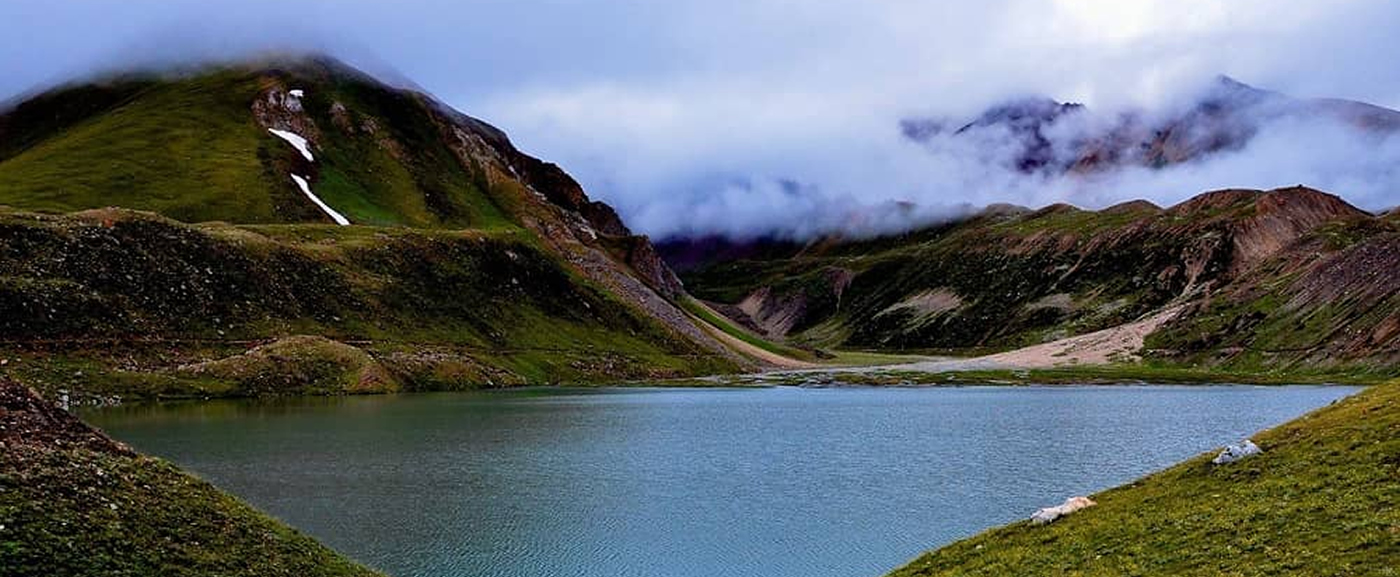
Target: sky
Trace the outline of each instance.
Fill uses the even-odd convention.
[[[593,195],[614,205],[633,228],[655,236],[713,233],[740,236],[774,232],[799,236],[852,227],[895,229],[994,201],[1036,206],[1063,201],[1094,208],[1137,197],[1168,205],[1208,189],[1308,184],[1330,190],[1365,208],[1384,209],[1400,203],[1400,141],[1363,141],[1332,126],[1287,125],[1260,135],[1247,149],[1187,170],[1132,171],[1091,182],[1024,178],[946,148],[935,150],[900,137],[899,120],[910,117],[966,119],[1007,98],[1038,94],[1084,103],[1094,110],[1168,109],[1219,74],[1299,97],[1342,97],[1400,109],[1400,34],[1400,6],[1392,0],[995,0],[955,2],[924,0],[402,0],[391,2],[300,0],[5,0],[0,9],[0,94],[10,95],[99,70],[156,62],[197,60],[271,49],[326,51],[377,74],[406,78],[460,110],[503,128],[523,151],[560,164]]]

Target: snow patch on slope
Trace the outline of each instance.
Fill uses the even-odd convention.
[[[296,98],[300,98],[304,97],[304,90],[300,89],[289,90],[290,95]]]
[[[295,183],[308,198],[309,198],[339,225],[345,226],[350,224],[349,220],[326,204],[312,192],[306,179],[300,176],[293,174],[291,177]]]
[[[292,132],[269,128],[269,132],[285,140],[291,144],[309,161],[315,162],[315,160],[309,148],[308,142],[304,137]]]

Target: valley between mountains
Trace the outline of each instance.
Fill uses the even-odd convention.
[[[129,73],[53,89],[21,102],[0,118],[0,202],[6,243],[0,257],[4,355],[14,371],[42,390],[125,398],[407,391],[690,377],[763,368],[813,368],[823,363],[898,364],[877,354],[975,356],[1041,346],[976,366],[1039,369],[1120,361],[1245,373],[1392,375],[1400,356],[1396,219],[1365,213],[1333,195],[1308,188],[1212,191],[1170,208],[1137,201],[1094,212],[1060,204],[1036,210],[1000,205],[906,233],[870,238],[828,236],[810,240],[669,239],[658,248],[630,230],[608,205],[592,200],[562,169],[516,150],[504,133],[418,92],[391,87],[326,56],[224,65],[175,74]],[[1153,325],[1083,355],[1043,345],[1150,320]]]
[[[504,132],[418,91],[392,86],[326,56],[285,56],[171,72],[130,72],[64,85],[18,100],[0,114],[0,557],[16,575],[175,574],[374,574],[201,481],[110,439],[59,408],[166,400],[457,391],[548,385],[892,385],[1141,382],[1375,385],[1364,393],[1258,437],[1265,455],[1238,469],[1216,470],[1199,459],[1095,497],[1103,504],[1044,530],[1020,523],[939,550],[898,571],[899,575],[1009,574],[1018,566],[1081,574],[1380,574],[1399,557],[1396,388],[1400,372],[1400,216],[1357,209],[1338,192],[1296,187],[1207,191],[1171,207],[1136,201],[1105,208],[990,206],[889,235],[652,238],[634,233],[611,206],[590,197],[564,169],[518,150]],[[1042,119],[1003,109],[964,130],[1012,119],[1028,140],[1024,170],[1088,171],[1143,145],[1156,152],[1130,161],[1151,166],[1219,150],[1134,125],[1125,140],[1077,150],[1072,166],[1052,166],[1036,138]],[[1230,528],[1252,531],[1268,544],[1236,550],[1220,541],[1185,542]],[[1329,104],[1328,114],[1355,113],[1385,131],[1394,111]],[[905,124],[912,140],[943,130],[929,121]],[[1260,510],[1259,501],[1295,490],[1280,508]],[[1208,519],[1200,495],[1220,496]],[[1330,527],[1311,542],[1313,522]]]

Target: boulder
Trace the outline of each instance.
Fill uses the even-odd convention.
[[[1087,497],[1079,496],[1068,498],[1063,504],[1058,506],[1039,509],[1032,515],[1030,519],[1033,524],[1040,525],[1047,524],[1055,521],[1062,517],[1083,509],[1096,505],[1096,503]]]
[[[1218,465],[1228,464],[1248,457],[1262,453],[1262,449],[1255,444],[1250,440],[1246,439],[1239,443],[1230,445],[1224,448],[1212,461],[1213,464]]]

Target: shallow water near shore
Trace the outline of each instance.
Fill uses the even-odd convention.
[[[503,392],[187,403],[125,407],[87,412],[83,418],[143,451],[170,460],[361,561],[396,576],[876,577],[931,548],[1028,515],[1035,509],[1111,487],[1296,417],[1356,391],[1354,387],[1212,385],[1208,386],[1112,386],[765,389],[533,389]]]

